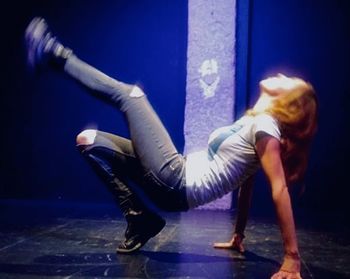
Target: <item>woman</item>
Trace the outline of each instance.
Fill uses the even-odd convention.
[[[27,48],[28,62],[32,67],[37,68],[50,64],[61,69],[84,86],[95,96],[115,106],[123,112],[129,125],[131,140],[97,130],[85,130],[77,136],[77,146],[88,161],[106,183],[115,196],[128,224],[124,239],[117,249],[118,253],[130,253],[139,249],[152,237],[158,234],[165,225],[165,221],[156,213],[148,209],[140,196],[140,188],[161,208],[170,211],[185,211],[216,199],[240,187],[239,210],[235,233],[231,241],[226,243],[216,243],[213,247],[243,250],[242,243],[251,193],[251,180],[261,165],[270,182],[285,249],[285,256],[280,271],[271,278],[300,278],[300,261],[291,205],[287,185],[301,178],[305,171],[309,146],[316,127],[316,98],[311,85],[298,78],[291,78],[281,75],[263,80],[260,84],[261,94],[255,106],[231,126],[220,128],[210,135],[208,149],[190,154],[186,158],[178,153],[165,129],[149,103],[144,93],[139,87],[123,83],[106,75],[77,58],[70,49],[63,46],[51,33],[44,19],[35,17],[26,29],[25,37]]]

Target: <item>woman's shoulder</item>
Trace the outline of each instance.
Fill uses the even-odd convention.
[[[255,116],[254,115],[255,121],[268,121],[277,122],[277,121],[271,114],[264,112],[262,113],[260,113]]]
[[[264,113],[252,114],[244,115],[238,119],[237,119],[235,123],[241,123],[248,124],[248,123],[253,125],[256,124],[261,124],[259,123],[267,124],[271,123],[273,125],[277,125],[278,127],[278,121],[271,115],[267,113],[263,112]]]
[[[254,129],[255,133],[262,132],[268,133],[269,134],[277,138],[278,139],[280,139],[281,134],[279,126],[277,120],[271,115],[267,113],[262,113],[260,114],[255,116],[254,119]]]
[[[280,126],[278,120],[270,114],[266,113],[262,113],[260,114],[255,116],[254,119],[254,126],[259,127],[272,127],[275,129],[279,130],[280,128]]]

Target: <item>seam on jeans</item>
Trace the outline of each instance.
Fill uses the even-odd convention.
[[[162,182],[154,173],[152,170],[148,170],[145,174],[144,177],[149,180],[149,182],[156,184],[156,185],[169,191],[171,190],[175,190],[175,187],[170,186],[166,183]]]
[[[87,147],[82,150],[82,153],[89,152],[91,152],[92,149],[103,149],[113,153],[113,156],[115,156],[115,154],[119,154],[125,156],[135,159],[137,159],[137,157],[132,155],[128,153],[124,153],[110,148],[102,145],[99,145],[94,143],[90,145],[83,145],[85,144],[77,145],[77,147],[84,146],[86,146]]]

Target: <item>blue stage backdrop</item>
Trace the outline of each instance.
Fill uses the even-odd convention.
[[[22,37],[25,26],[33,16],[40,15],[46,17],[54,32],[83,59],[109,74],[128,82],[140,84],[145,90],[181,152],[184,146],[184,118],[186,94],[188,1],[174,0],[67,1],[14,1],[1,8],[0,20],[2,39],[0,49],[2,57],[0,122],[2,130],[0,140],[0,199],[13,199],[111,203],[113,199],[75,149],[75,136],[83,129],[93,127],[127,136],[128,132],[122,116],[112,108],[88,95],[73,81],[62,75],[52,72],[44,72],[37,76],[29,75],[25,68]],[[277,1],[269,0],[238,0],[237,8],[247,5],[251,8],[245,10],[247,17],[238,12],[237,37],[236,45],[237,61],[235,93],[237,117],[243,112],[246,104],[251,105],[257,97],[259,80],[272,73],[281,72],[302,76],[313,84],[319,96],[320,104],[319,130],[312,149],[310,163],[305,182],[306,188],[304,195],[293,200],[299,205],[319,209],[349,209],[349,187],[340,181],[347,181],[348,164],[347,133],[350,84],[349,80],[350,50],[350,17],[349,0],[332,0],[316,1],[294,0]],[[268,185],[261,174],[255,187],[253,208],[270,210],[272,205]]]

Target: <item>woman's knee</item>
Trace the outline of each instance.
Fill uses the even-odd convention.
[[[76,140],[77,145],[92,145],[95,141],[96,136],[97,134],[97,130],[93,129],[88,129],[83,131],[77,135]]]

